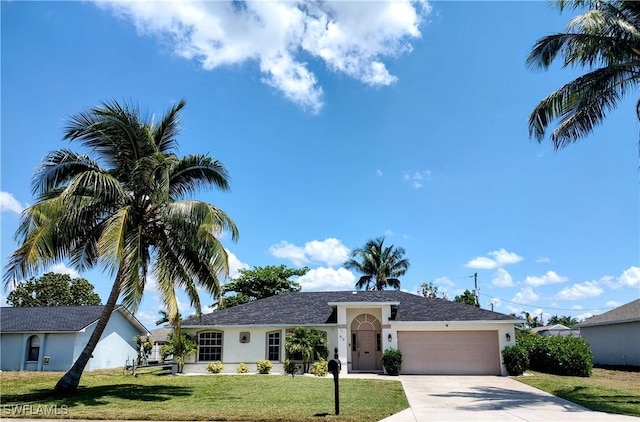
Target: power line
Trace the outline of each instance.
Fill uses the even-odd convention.
[[[582,308],[578,309],[570,308],[557,308],[549,307],[534,305],[520,303],[507,300],[503,299],[499,297],[486,294],[480,292],[481,295],[489,297],[498,299],[502,302],[504,302],[516,305],[533,308],[538,308],[550,310],[569,311],[600,311],[612,309],[614,307],[596,308]]]

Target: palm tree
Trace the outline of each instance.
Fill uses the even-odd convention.
[[[325,360],[328,355],[328,351],[326,347],[327,340],[324,334],[319,330],[311,328],[298,327],[286,335],[285,340],[285,350],[289,360],[295,354],[300,354],[303,366],[303,372],[308,373],[309,365],[313,360],[315,352],[318,352]]]
[[[548,69],[559,57],[564,67],[577,66],[589,69],[587,73],[566,84],[545,98],[534,108],[529,118],[529,135],[539,142],[543,141],[547,129],[553,122],[558,121],[556,129],[551,133],[551,140],[557,150],[588,135],[606,117],[606,113],[614,109],[625,94],[640,82],[640,1],[617,1],[587,0],[573,1],[564,0],[555,2],[561,13],[569,4],[574,9],[588,9],[585,13],[571,20],[565,32],[547,36],[537,41],[526,62],[530,68]],[[640,120],[640,100],[636,105],[636,114]]]
[[[228,256],[217,236],[230,231],[232,240],[237,241],[238,232],[234,222],[221,210],[206,202],[182,199],[202,187],[214,187],[226,191],[230,188],[228,173],[220,162],[206,155],[189,155],[179,158],[176,154],[180,112],[186,104],[182,99],[156,123],[152,118],[142,118],[137,107],[112,101],[71,117],[66,126],[64,140],[80,142],[95,158],[66,149],[49,152],[34,174],[32,185],[35,203],[24,211],[16,236],[20,245],[9,259],[4,276],[5,287],[13,285],[20,279],[60,260],[67,260],[80,272],[99,265],[108,270],[115,279],[103,312],[85,348],[71,368],[57,383],[54,393],[68,396],[76,391],[83,371],[119,299],[133,313],[141,301],[149,272],[155,277],[164,306],[173,325],[179,322],[176,288],[184,289],[197,313],[202,312],[197,287],[201,287],[216,297],[221,293],[219,278],[228,275]]]
[[[409,260],[403,257],[405,253],[404,247],[384,246],[385,237],[381,237],[376,239],[370,240],[361,248],[354,249],[351,253],[351,259],[344,263],[343,267],[347,269],[356,271],[363,274],[356,284],[356,288],[368,290],[384,290],[387,286],[398,290],[400,287],[400,281],[398,277],[403,276],[409,268]]]

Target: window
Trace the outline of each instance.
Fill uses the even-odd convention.
[[[39,361],[39,353],[40,345],[39,336],[34,335],[29,337],[27,345],[27,361]]]
[[[381,351],[381,333],[377,333],[376,336],[376,351],[379,352]]]
[[[267,333],[267,359],[271,361],[280,361],[281,333],[278,331],[274,332]]]
[[[205,332],[199,334],[198,347],[199,345],[198,358],[199,361],[222,361],[222,332]]]
[[[357,351],[357,337],[356,333],[352,333],[351,337],[352,337],[351,345],[351,349],[353,352]]]

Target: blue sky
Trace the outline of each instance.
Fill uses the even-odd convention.
[[[481,306],[498,311],[584,317],[602,312],[640,297],[638,128],[633,97],[626,99],[588,139],[556,153],[548,141],[540,145],[528,139],[527,114],[544,96],[579,74],[579,69],[527,70],[524,60],[537,38],[563,30],[572,13],[559,14],[548,2],[341,2],[300,8],[297,3],[190,3],[165,1],[157,3],[2,2],[1,183],[0,193],[2,266],[16,246],[13,237],[21,210],[31,202],[30,181],[34,169],[48,151],[68,146],[61,141],[64,118],[110,99],[135,102],[157,116],[181,98],[186,98],[179,154],[208,153],[224,162],[232,177],[232,193],[202,192],[197,196],[224,209],[240,227],[239,243],[223,240],[230,253],[233,270],[256,265],[308,265],[312,270],[300,280],[304,291],[352,289],[357,276],[340,267],[350,250],[377,236],[386,236],[387,242],[405,248],[411,267],[402,281],[402,289],[414,293],[421,282],[435,282],[450,298],[473,286],[472,273],[478,272]],[[161,307],[152,282],[137,315],[151,329]],[[94,270],[85,274],[105,301],[113,280]],[[71,271],[62,262],[57,271]],[[185,299],[183,314],[191,312]]]

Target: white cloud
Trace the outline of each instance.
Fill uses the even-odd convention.
[[[494,309],[496,309],[500,307],[502,303],[501,299],[497,297],[490,299],[489,303],[494,305]]]
[[[11,193],[0,191],[0,212],[12,212],[20,215],[25,207],[18,201],[14,197]]]
[[[229,278],[235,278],[239,276],[239,269],[248,269],[249,265],[239,260],[236,255],[227,249],[225,249],[228,255],[229,269]]]
[[[492,285],[499,287],[511,287],[515,285],[513,281],[512,277],[509,272],[508,272],[502,268],[498,268],[494,277],[492,281]]]
[[[422,171],[417,171],[405,172],[403,179],[406,182],[412,185],[416,189],[422,188],[425,182],[432,180],[432,174],[431,170],[426,170]]]
[[[291,260],[295,265],[301,266],[311,262],[315,262],[331,266],[338,265],[347,261],[349,249],[338,239],[334,238],[328,238],[322,241],[315,240],[308,242],[303,246],[299,246],[283,241],[269,248],[269,251],[274,257]]]
[[[536,263],[551,263],[551,259],[547,257],[543,256],[541,256],[536,259]]]
[[[581,305],[575,305],[571,306],[571,309],[575,310],[579,310],[583,309],[583,306]]]
[[[514,253],[503,249],[498,250],[487,253],[493,258],[483,257],[476,257],[465,264],[466,267],[476,269],[493,269],[501,267],[505,265],[512,264],[522,261],[524,258]]]
[[[304,275],[295,280],[301,285],[303,291],[336,291],[354,289],[356,278],[353,273],[343,268],[336,269],[323,267],[319,267],[310,270]]]
[[[394,234],[394,232],[392,230],[388,229],[386,231],[385,229],[384,235],[387,236],[393,236]]]
[[[74,269],[67,266],[61,263],[59,263],[50,267],[46,272],[51,272],[63,274],[67,274],[72,278],[80,278],[80,274]]]
[[[382,177],[383,175],[383,171],[379,169],[376,170],[376,174],[378,177]]]
[[[140,34],[159,37],[178,56],[199,62],[205,70],[257,61],[264,83],[282,92],[285,97],[311,112],[318,112],[323,105],[323,91],[315,75],[304,60],[309,58],[322,61],[330,71],[341,73],[371,86],[385,86],[395,83],[396,77],[390,74],[382,60],[394,58],[413,50],[409,40],[421,37],[419,26],[431,9],[426,1],[414,2],[407,0],[367,2],[305,2],[299,1],[211,2],[188,2],[176,1],[162,1],[162,8],[151,2],[98,2],[99,6],[110,8],[116,14],[132,21]]]
[[[609,307],[614,308],[618,307],[622,305],[622,303],[614,300],[613,300],[606,302],[606,306]]]
[[[576,315],[576,319],[580,322],[581,322],[593,316],[594,316],[594,314],[590,312],[586,312],[581,314]]]
[[[533,291],[533,289],[529,286],[524,287],[513,297],[512,302],[519,304],[527,304],[537,300],[539,297],[539,295]]]
[[[600,287],[598,281],[586,281],[586,282],[572,285],[574,286],[563,288],[556,296],[557,299],[562,300],[579,300],[594,297],[602,294],[604,290]]]
[[[134,315],[148,330],[152,330],[156,328],[156,321],[160,319],[160,315],[156,312],[151,311],[147,310],[140,310]]]
[[[620,286],[627,287],[632,287],[636,288],[640,287],[640,267],[633,266],[623,272],[621,276],[617,279]]]
[[[536,276],[527,276],[524,282],[528,285],[535,286],[540,286],[552,284],[562,283],[567,281],[568,279],[567,277],[561,276],[553,271],[549,271],[540,277]]]
[[[455,285],[454,284],[448,277],[444,276],[443,276],[435,279],[433,282],[436,286],[440,286],[445,285],[453,287]]]

